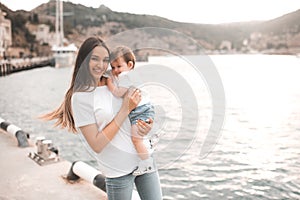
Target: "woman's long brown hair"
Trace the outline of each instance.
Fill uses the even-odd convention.
[[[76,133],[77,131],[75,126],[71,104],[71,99],[74,92],[83,91],[91,91],[90,87],[95,87],[96,84],[90,73],[89,68],[90,55],[93,49],[97,46],[101,46],[105,48],[108,52],[110,54],[109,50],[103,40],[97,37],[90,37],[84,41],[79,50],[77,56],[74,69],[70,86],[65,95],[64,100],[59,107],[55,110],[51,112],[40,117],[41,119],[46,120],[56,120],[54,127],[67,128],[71,132]]]

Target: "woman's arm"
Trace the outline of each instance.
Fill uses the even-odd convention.
[[[103,149],[114,137],[117,133],[130,112],[132,110],[137,106],[141,99],[141,95],[139,90],[135,89],[133,91],[129,91],[125,97],[124,97],[122,105],[119,111],[112,121],[101,131],[99,132],[96,124],[92,124],[80,127],[80,129],[85,138],[90,146],[96,153],[100,153]]]

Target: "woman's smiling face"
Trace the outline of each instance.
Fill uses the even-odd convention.
[[[107,69],[109,62],[109,54],[107,50],[104,47],[100,46],[96,46],[93,50],[90,58],[89,65],[90,72],[93,77],[97,83],[100,79],[100,78],[104,73]]]

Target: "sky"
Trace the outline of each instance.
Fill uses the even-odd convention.
[[[119,12],[126,12],[136,14],[147,14],[160,16],[174,21],[195,23],[212,24],[260,20],[266,20],[273,19],[294,11],[300,9],[300,0],[186,0],[182,1],[152,0],[65,0],[76,4],[79,3],[88,7],[92,7],[97,8],[102,4],[110,8],[111,10]],[[13,11],[21,9],[29,11],[40,5],[40,4],[48,2],[50,0],[0,0],[1,2]]]

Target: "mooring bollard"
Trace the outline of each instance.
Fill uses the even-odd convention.
[[[55,163],[60,161],[59,153],[58,152],[58,148],[54,147],[52,141],[42,136],[36,138],[36,143],[37,151],[35,152],[30,152],[28,156],[38,164],[42,166],[48,164]]]
[[[20,147],[28,147],[29,145],[28,138],[29,140],[30,136],[29,133],[24,132],[22,129],[10,123],[5,121],[4,119],[0,118],[0,128],[11,134],[13,134],[17,139],[19,148]]]
[[[67,179],[70,180],[77,180],[80,178],[82,178],[91,183],[102,190],[106,192],[105,181],[105,176],[103,176],[101,172],[89,165],[81,161],[77,161],[73,162],[71,167],[67,175]]]

